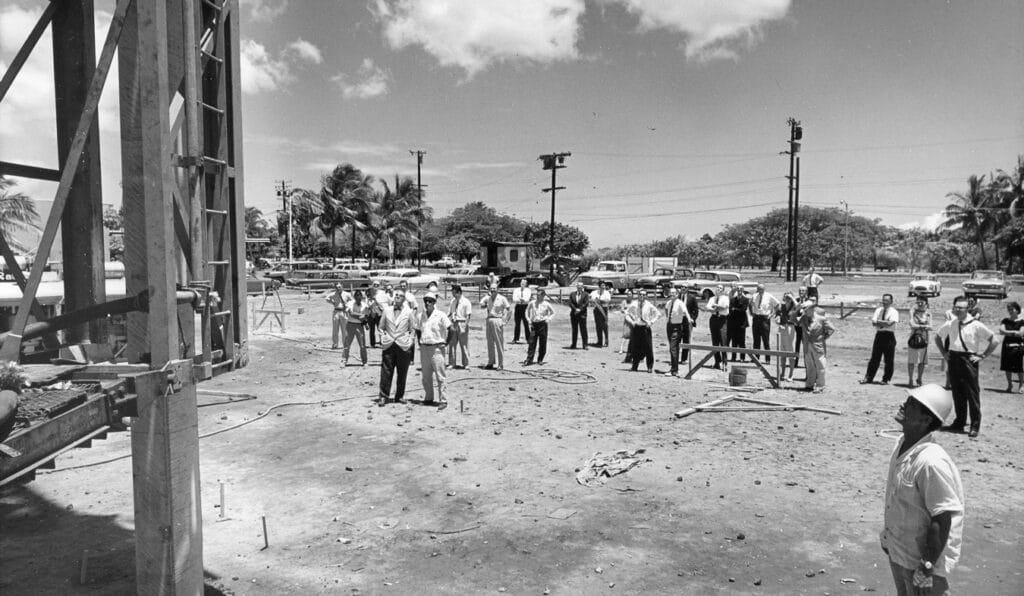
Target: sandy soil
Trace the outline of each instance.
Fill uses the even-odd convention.
[[[328,304],[291,294],[287,333],[251,335],[251,366],[201,385],[202,389],[253,393],[258,399],[230,403],[226,397],[200,395],[200,434],[263,419],[201,440],[205,561],[209,594],[355,594],[509,593],[520,594],[812,594],[893,593],[887,562],[878,545],[885,467],[895,441],[893,413],[906,394],[901,386],[860,386],[872,335],[865,310],[837,323],[841,332],[831,340],[828,388],[821,396],[798,392],[799,382],[758,392],[755,397],[839,409],[841,416],[807,412],[700,413],[677,421],[673,412],[726,395],[727,373],[703,369],[691,380],[629,372],[617,352],[622,318],[613,318],[612,348],[570,351],[566,309],[552,327],[548,367],[563,372],[530,376],[520,372],[525,345],[508,345],[505,371],[482,371],[487,352],[478,320],[472,327],[473,368],[449,372],[451,407],[443,413],[418,404],[374,406],[380,350],[370,352],[370,366],[340,368],[341,353],[329,350]],[[73,450],[33,483],[0,493],[0,592],[7,594],[121,594],[133,592],[132,486],[129,459],[101,463],[129,452],[129,433],[116,433],[88,450]],[[1024,493],[1023,395],[1001,393],[1005,381],[994,357],[982,369],[984,424],[980,439],[940,434],[939,439],[961,468],[968,506],[962,561],[951,582],[960,594],[1024,594],[1022,560]],[[645,463],[599,486],[577,484],[574,472],[595,452],[644,448]],[[831,281],[823,300],[852,302],[884,292],[867,281],[842,287]],[[667,370],[664,328],[656,329],[657,372]],[[895,381],[906,382],[904,333],[898,350]],[[419,399],[419,374],[411,370],[408,398]],[[942,378],[934,354],[925,380]],[[995,302],[987,301],[988,320],[1004,316]],[[694,341],[708,344],[706,315]],[[768,383],[751,370],[749,383],[766,388]],[[933,301],[936,314],[949,307],[946,298]],[[261,518],[267,519],[269,549],[265,549]],[[87,549],[89,562],[83,579],[80,562]],[[218,508],[223,483],[226,509]]]

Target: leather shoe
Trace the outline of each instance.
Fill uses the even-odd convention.
[[[940,431],[944,432],[955,433],[961,433],[965,432],[965,428],[962,426],[947,425],[940,428]]]
[[[860,384],[871,384],[874,382],[865,378],[859,381]]]
[[[533,364],[533,362],[528,360],[522,362],[522,366],[529,366]]]
[[[970,430],[968,434],[969,438],[977,438],[979,435],[979,430],[976,428],[974,428]]]

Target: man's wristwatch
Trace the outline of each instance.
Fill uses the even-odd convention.
[[[930,575],[933,570],[933,564],[929,561],[922,559],[920,563],[920,567],[924,570],[925,573]]]

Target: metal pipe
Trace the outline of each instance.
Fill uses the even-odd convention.
[[[32,339],[76,325],[111,315],[124,314],[130,312],[148,312],[149,300],[148,292],[144,291],[135,296],[106,302],[61,315],[48,320],[26,325],[21,341]],[[176,295],[176,303],[181,304],[197,304],[201,297],[200,293],[193,290],[177,290]],[[0,334],[0,343],[5,342],[9,336],[9,332]]]

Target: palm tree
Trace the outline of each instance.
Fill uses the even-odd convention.
[[[949,230],[960,228],[969,236],[973,236],[975,242],[981,253],[981,267],[984,269],[988,267],[984,244],[984,237],[991,223],[987,210],[991,199],[991,194],[984,183],[984,176],[971,175],[968,180],[968,189],[965,193],[951,192],[946,197],[955,200],[945,207],[945,221],[940,224],[940,229]]]
[[[382,181],[383,191],[374,194],[371,207],[367,212],[365,221],[367,230],[371,237],[371,248],[374,253],[379,242],[384,239],[387,243],[389,256],[393,263],[395,241],[404,238],[415,238],[422,222],[429,218],[429,208],[424,206],[414,181],[410,178],[400,179],[396,176],[394,187],[390,187],[387,183]],[[373,256],[371,252],[371,265]]]
[[[1011,272],[1014,253],[1019,251],[1014,248],[1020,244],[1011,241],[1014,237],[1014,233],[1006,233],[1012,226],[1015,230],[1021,226],[1015,220],[1021,216],[1024,200],[1024,155],[1018,155],[1016,167],[1011,173],[998,169],[990,185],[991,192],[997,204],[995,227],[997,246],[1003,243],[1007,260],[1007,273]]]
[[[35,208],[34,201],[26,195],[12,190],[16,183],[0,175],[0,230],[9,245],[14,251],[27,252],[31,250],[29,246],[25,245],[15,234],[38,231],[38,214]]]
[[[356,236],[358,231],[365,229],[365,220],[372,196],[372,176],[363,174],[361,170],[348,163],[337,165],[330,174],[323,177],[322,181],[323,191],[320,196],[326,195],[334,212],[333,220],[338,224],[331,227],[333,239],[333,229],[348,226],[351,230],[351,258],[353,262],[356,254]]]

